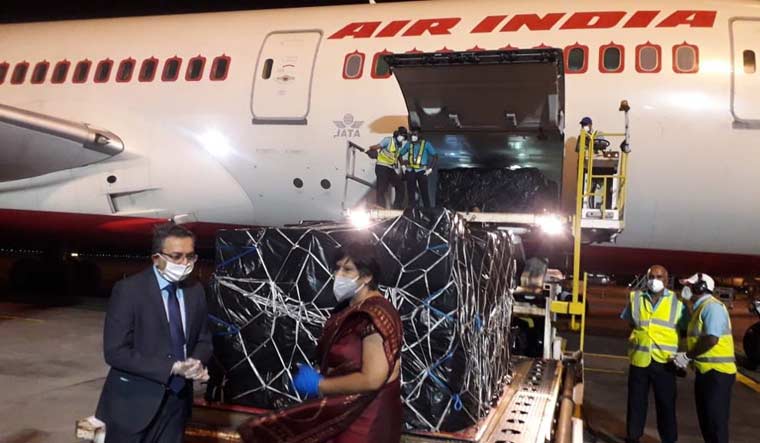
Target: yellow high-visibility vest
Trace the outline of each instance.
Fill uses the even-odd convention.
[[[673,292],[665,289],[655,310],[646,296],[640,291],[631,291],[630,296],[630,306],[634,327],[629,338],[629,356],[631,365],[639,367],[648,367],[652,360],[661,363],[667,363],[678,350],[678,340],[677,324],[683,305]]]
[[[390,143],[387,149],[380,149],[378,153],[377,163],[383,165],[390,166],[392,167],[396,165],[398,156],[398,152],[399,150],[396,144],[396,141],[391,137]]]
[[[420,169],[423,167],[422,162],[423,155],[425,148],[426,141],[422,139],[419,151],[417,156],[414,156],[414,143],[411,143],[408,154],[408,158],[409,166],[414,169]]]
[[[698,372],[703,374],[711,370],[715,370],[727,374],[735,374],[737,371],[735,360],[734,345],[731,327],[730,318],[724,304],[710,295],[708,299],[704,301],[694,313],[689,323],[687,334],[687,345],[689,350],[692,350],[701,336],[704,335],[704,324],[701,315],[705,308],[709,305],[715,303],[720,305],[728,318],[728,325],[726,330],[722,331],[717,344],[706,352],[694,357],[694,365]]]

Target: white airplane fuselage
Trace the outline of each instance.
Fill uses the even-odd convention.
[[[755,185],[760,164],[760,72],[750,72],[754,55],[760,52],[760,1],[584,2],[580,5],[557,1],[484,1],[472,2],[441,1],[7,25],[0,27],[1,62],[9,63],[7,77],[0,87],[0,104],[102,127],[120,136],[125,151],[101,162],[27,178],[0,182],[0,209],[25,211],[167,218],[180,215],[191,221],[240,225],[272,225],[339,218],[344,205],[353,206],[367,190],[352,184],[344,203],[347,140],[366,146],[374,144],[398,123],[406,123],[407,109],[395,78],[376,78],[372,58],[381,52],[483,49],[587,46],[585,70],[565,73],[566,137],[574,137],[581,116],[593,116],[595,128],[617,133],[623,125],[617,106],[622,98],[631,102],[632,147],[625,229],[616,242],[626,248],[756,255],[760,254],[760,187]],[[153,82],[139,82],[137,71],[129,82],[115,82],[116,69],[123,59],[133,58],[138,68],[149,57],[158,59],[158,74]],[[621,72],[604,72],[599,49],[612,43],[623,49]],[[660,46],[656,70],[642,69],[638,45]],[[364,54],[360,78],[345,78],[344,61],[353,52]],[[210,80],[211,61],[220,56],[229,56],[229,71],[224,79]],[[183,58],[177,81],[160,81],[166,59]],[[186,80],[187,63],[198,55],[206,58],[200,81]],[[72,83],[74,66],[83,59],[92,60],[92,70],[84,83]],[[63,59],[72,63],[68,77],[62,84],[51,83],[52,68]],[[673,59],[683,45],[694,47],[699,66],[689,73],[688,60]],[[98,61],[114,60],[109,82],[93,81]],[[42,84],[31,83],[32,70],[39,61],[49,61],[51,70]],[[372,160],[359,155],[357,174],[370,181],[375,180]],[[23,84],[11,84],[14,65],[25,60],[31,66]],[[270,77],[265,80],[266,59],[274,59]]]

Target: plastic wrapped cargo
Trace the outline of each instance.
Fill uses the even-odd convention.
[[[458,169],[439,170],[436,196],[438,205],[458,211],[505,212],[539,212],[556,207],[559,196],[557,183],[547,179],[541,171],[535,168],[522,168],[513,170],[508,168],[487,169],[483,168],[458,168]]]
[[[268,409],[282,408],[299,401],[290,389],[290,372],[301,362],[314,362],[316,343],[322,326],[336,303],[332,290],[332,268],[340,245],[359,240],[374,242],[382,268],[381,289],[400,312],[404,327],[404,346],[402,356],[402,388],[405,428],[414,430],[451,431],[466,428],[485,416],[508,380],[509,336],[515,266],[513,243],[506,232],[477,230],[466,225],[454,212],[438,209],[409,212],[397,218],[381,221],[362,231],[347,225],[324,224],[283,228],[268,228],[220,231],[217,240],[217,269],[212,284],[209,308],[215,328],[215,357],[207,393],[207,399]]]

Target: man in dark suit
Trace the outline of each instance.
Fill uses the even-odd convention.
[[[106,443],[179,443],[183,441],[184,427],[191,410],[193,394],[193,381],[204,381],[209,378],[205,365],[212,355],[212,344],[207,322],[207,309],[204,291],[200,283],[187,280],[197,259],[194,249],[195,239],[193,233],[183,227],[166,223],[156,228],[153,240],[153,266],[116,284],[113,289],[106,316],[104,331],[104,354],[106,363],[111,367],[101,394],[95,417],[106,423]]]

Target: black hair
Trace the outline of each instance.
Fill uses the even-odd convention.
[[[345,259],[350,259],[357,269],[361,277],[372,276],[371,281],[366,285],[371,289],[378,290],[378,283],[382,278],[382,271],[376,253],[375,247],[369,243],[365,242],[354,242],[342,246],[337,253],[336,262]]]
[[[154,254],[159,253],[162,251],[166,238],[170,237],[185,238],[191,238],[195,242],[196,237],[192,231],[180,225],[171,222],[154,226],[153,234],[152,249],[151,253]]]

